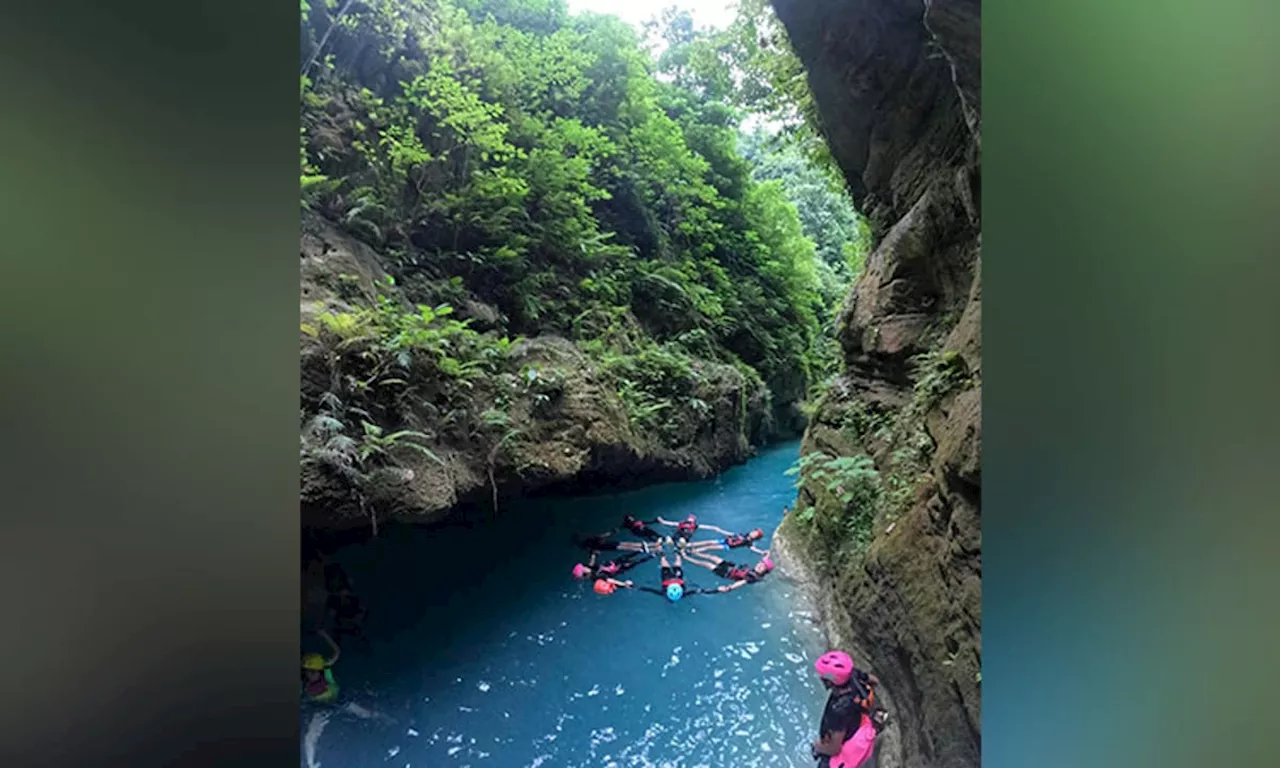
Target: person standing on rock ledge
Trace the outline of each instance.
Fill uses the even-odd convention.
[[[874,749],[875,738],[887,722],[888,713],[875,705],[875,691],[879,684],[878,678],[855,667],[852,658],[842,651],[832,650],[815,660],[815,669],[826,688],[831,692],[821,720],[819,739],[812,744],[812,752],[820,768],[857,768],[870,757]]]

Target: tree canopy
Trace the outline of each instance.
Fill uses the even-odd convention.
[[[505,330],[513,334],[557,333],[598,351],[665,343],[693,354],[749,366],[776,391],[798,391],[831,366],[832,348],[821,327],[856,270],[863,237],[847,200],[795,141],[775,147],[761,134],[740,135],[743,115],[797,113],[794,76],[799,64],[771,48],[761,25],[741,19],[727,32],[696,31],[686,14],[670,11],[650,30],[667,44],[655,61],[639,32],[612,16],[569,13],[561,0],[301,0],[301,169],[303,204],[342,224],[388,257],[398,267],[496,307]]]

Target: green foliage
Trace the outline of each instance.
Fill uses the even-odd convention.
[[[916,377],[911,408],[917,415],[922,415],[943,399],[947,394],[965,387],[971,382],[971,375],[963,358],[955,351],[938,349],[916,356],[912,361],[915,367]]]
[[[374,535],[378,534],[378,520],[372,499],[376,482],[382,477],[395,476],[402,480],[407,479],[398,457],[406,453],[418,453],[441,466],[445,463],[425,444],[430,442],[430,435],[414,430],[403,429],[390,433],[369,421],[369,410],[345,402],[332,392],[327,392],[320,399],[320,409],[308,421],[304,411],[301,437],[300,458],[303,467],[316,466],[341,478],[360,507],[369,517],[374,530]],[[358,421],[360,429],[352,429],[352,421]]]
[[[519,433],[512,414],[544,415],[557,408],[565,387],[563,373],[550,367],[514,369],[508,357],[517,334],[557,333],[578,342],[615,389],[636,431],[672,440],[715,409],[703,373],[705,360],[734,365],[751,387],[792,397],[836,371],[840,356],[830,330],[832,310],[864,259],[867,239],[836,182],[801,153],[815,147],[812,97],[767,5],[748,0],[733,28],[723,33],[695,30],[687,15],[672,12],[649,31],[667,44],[655,61],[634,29],[610,16],[570,15],[563,0],[309,0],[301,8],[300,169],[303,202],[387,255],[389,268],[432,285],[405,304],[385,286],[366,307],[360,295],[343,295],[356,309],[326,313],[303,329],[332,354],[342,395],[378,414],[359,421],[391,424],[409,392],[430,405],[432,425],[453,434],[491,439],[490,479],[501,449]],[[740,131],[746,109],[783,123],[784,146]],[[492,329],[483,334],[453,316],[453,306]],[[372,462],[382,434],[365,433]]]
[[[869,229],[864,218],[857,213],[838,179],[826,168],[815,165],[796,145],[758,128],[741,137],[742,154],[752,163],[752,176],[758,181],[776,180],[781,182],[785,196],[796,208],[803,234],[814,243],[823,298],[828,306],[837,305],[862,270],[871,242]]]
[[[364,362],[366,375],[352,381],[353,389],[363,392],[374,386],[403,381],[414,367],[433,369],[445,381],[457,387],[470,388],[473,380],[485,373],[495,373],[505,359],[513,343],[510,338],[481,334],[470,328],[470,320],[459,321],[453,318],[453,307],[445,303],[434,307],[419,304],[412,311],[380,291],[373,305],[348,312],[324,312],[317,317],[322,338],[331,340],[336,351]],[[387,278],[387,290],[394,286],[394,280]]]
[[[814,525],[817,531],[831,548],[850,544],[857,550],[864,550],[871,540],[873,523],[883,497],[883,483],[872,459],[866,455],[834,456],[821,452],[811,452],[802,455],[786,474],[797,476],[796,487],[822,488],[835,503],[804,506],[796,515],[797,522]]]
[[[782,133],[813,162],[834,174],[838,170],[824,139],[816,105],[803,66],[794,52],[784,26],[777,18],[768,0],[739,0],[735,20],[724,34],[732,51],[732,57],[742,82],[734,94],[738,103],[753,110],[781,127]]]
[[[792,189],[756,181],[738,146],[739,113],[723,103],[735,90],[725,65],[736,54],[733,41],[695,30],[673,15],[663,32],[673,43],[655,64],[632,29],[609,17],[568,15],[562,2],[542,0],[417,0],[401,3],[380,1],[313,10],[302,19],[304,34],[332,62],[303,74],[302,164],[308,190],[323,190],[327,209],[374,246],[397,250],[499,309],[515,333],[554,331],[627,349],[642,337],[677,340],[691,353],[739,359],[773,383],[826,370],[831,351],[820,326],[834,297],[827,271],[796,212]]]
[[[701,377],[694,369],[691,358],[676,345],[648,345],[633,354],[605,353],[601,360],[601,368],[613,381],[633,427],[670,435],[676,425],[669,420],[671,408],[687,407],[697,412],[708,406],[694,394]]]
[[[420,454],[441,465],[443,461],[424,444],[430,441],[430,436],[416,430],[401,430],[389,433],[367,420],[369,413],[361,407],[345,404],[335,393],[327,392],[321,399],[319,411],[302,425],[299,460],[303,466],[317,465],[343,478],[362,508],[369,508],[371,484],[377,473],[400,466],[397,455],[409,452]],[[359,421],[359,431],[352,429],[352,421]]]

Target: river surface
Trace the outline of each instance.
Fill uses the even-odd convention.
[[[740,532],[761,526],[769,537],[795,493],[785,471],[797,456],[798,442],[764,449],[756,459],[707,481],[664,485],[612,496],[530,501],[503,510],[499,519],[467,529],[389,529],[373,542],[345,547],[334,555],[369,608],[364,640],[347,640],[334,671],[342,693],[336,707],[303,704],[303,766],[426,768],[560,768],[813,766],[808,750],[826,697],[810,667],[823,642],[817,628],[804,618],[798,590],[778,573],[728,594],[692,595],[673,605],[655,594],[629,590],[602,597],[570,576],[572,565],[586,556],[569,541],[573,532],[602,532],[615,527],[623,514],[674,519],[693,513],[702,521]],[[692,586],[713,587],[724,582],[702,568],[686,563],[686,579]],[[637,583],[658,583],[656,559],[627,573]],[[737,561],[754,562],[754,554],[737,549]]]

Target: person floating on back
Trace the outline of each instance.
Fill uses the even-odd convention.
[[[327,659],[317,653],[307,653],[302,658],[303,680],[303,695],[310,700],[323,703],[331,702],[337,698],[338,688],[331,669],[340,656],[340,649],[328,633],[322,629],[317,632],[332,649],[333,655]]]
[[[613,560],[598,565],[596,561],[598,553],[593,551],[586,564],[578,563],[573,567],[572,572],[575,579],[583,580],[589,578],[595,579],[616,577],[645,561],[652,559],[653,555],[634,552],[629,553]]]
[[[685,582],[680,553],[676,553],[674,564],[669,562],[664,551],[660,559],[660,588],[648,586],[634,587],[639,590],[663,596],[669,601],[673,603],[677,602],[686,596],[709,591],[688,587]]]
[[[880,682],[875,676],[856,668],[851,657],[842,651],[834,650],[821,655],[815,662],[815,669],[830,694],[821,720],[819,738],[812,746],[813,755],[821,768],[856,768],[864,763],[874,750],[875,737],[885,725],[888,713],[876,705],[876,689]]]
[[[772,572],[775,566],[768,553],[765,552],[759,562],[752,566],[740,565],[711,554],[686,550],[685,556],[688,562],[707,568],[717,575],[733,583],[716,588],[720,592],[727,592],[759,581]]]
[[[573,539],[575,544],[580,547],[594,552],[599,551],[649,552],[652,548],[645,542],[618,542],[611,539],[615,532],[611,531],[605,533],[588,536],[574,535]]]
[[[704,529],[730,536],[732,532],[726,530],[710,524],[700,524],[696,515],[690,514],[682,521],[676,522],[666,520],[660,516],[655,519],[657,523],[675,529],[674,539],[668,536],[665,543],[669,546],[675,546],[682,550],[686,547],[693,536],[700,529]]]
[[[623,517],[622,523],[622,527],[634,535],[648,542],[658,542],[662,540],[662,535],[650,527],[657,520],[645,521],[640,520],[629,514]]]
[[[746,533],[737,533],[729,534],[720,539],[689,542],[686,548],[686,553],[695,553],[719,550],[726,550],[746,547],[757,554],[764,555],[766,551],[758,549],[753,544],[763,539],[764,533],[762,529],[756,528]],[[710,530],[710,526],[701,526]]]

